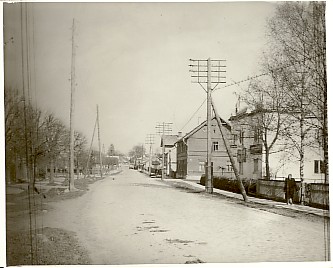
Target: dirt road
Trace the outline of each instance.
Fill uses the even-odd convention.
[[[139,264],[176,263],[180,264],[198,262],[252,262],[275,261],[320,261],[325,259],[323,220],[319,218],[315,221],[302,218],[288,217],[240,205],[229,200],[224,200],[202,193],[197,193],[173,187],[157,179],[150,178],[143,174],[133,170],[126,170],[122,173],[92,184],[89,192],[76,199],[54,203],[54,209],[43,215],[43,223],[45,227],[61,228],[76,232],[79,240],[89,253],[92,264]]]

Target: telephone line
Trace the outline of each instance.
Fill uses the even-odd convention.
[[[286,68],[288,68],[295,65],[297,63],[295,63],[287,65],[278,67],[271,70],[267,72],[252,76],[245,79],[241,80],[237,82],[234,82],[232,83],[219,88],[215,88],[213,91],[213,92],[219,89],[222,89],[236,85],[240,85],[238,84],[243,83],[254,79],[257,78],[268,75],[272,72],[274,72],[274,71]]]
[[[206,101],[206,99],[204,99],[204,100],[199,107],[193,114],[191,117],[186,123],[180,130],[181,132],[193,118],[201,108]]]

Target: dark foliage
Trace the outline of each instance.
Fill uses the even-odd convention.
[[[214,177],[213,180],[213,187],[217,189],[223,190],[236,193],[240,193],[239,184],[237,180],[232,179],[224,177]],[[252,180],[244,179],[242,181],[247,194],[247,195],[254,196],[256,195],[256,182]],[[201,185],[205,185],[205,179],[206,181],[205,175],[202,175],[200,182]]]

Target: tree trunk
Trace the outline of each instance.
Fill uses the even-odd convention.
[[[264,147],[266,147],[265,158],[265,165],[266,179],[269,180],[270,180],[270,173],[269,158],[269,151],[267,151],[267,146]]]
[[[304,141],[305,137],[304,128],[304,110],[301,111],[300,129],[301,133],[300,138],[301,136],[300,147],[300,171],[301,189],[301,204],[304,205],[305,186],[304,181]]]
[[[49,184],[54,184],[54,160],[52,160],[54,159],[50,160],[50,167],[49,165],[50,169],[50,173]]]
[[[267,143],[267,129],[265,129],[265,139],[264,143],[265,149],[265,176],[266,174],[265,178],[266,180],[270,180],[270,174],[269,157],[269,147]]]

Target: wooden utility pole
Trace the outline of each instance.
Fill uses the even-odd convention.
[[[152,156],[152,145],[154,142],[154,134],[148,134],[146,137],[146,144],[150,146],[149,149],[149,171],[148,169],[149,175],[151,174],[151,170]]]
[[[239,188],[243,197],[243,199],[246,203],[248,200],[248,196],[247,198],[246,192],[241,179],[239,175],[238,168],[237,170],[236,164],[231,151],[230,148],[230,146],[226,137],[224,134],[224,133],[221,121],[220,122],[220,117],[218,113],[214,104],[213,100],[211,100],[211,104],[213,108],[216,119],[221,133],[222,139],[228,155],[230,161],[236,178],[238,182],[239,186]]]
[[[75,31],[75,19],[73,19],[72,32],[72,50],[71,71],[71,92],[70,113],[70,149],[69,170],[69,189],[70,191],[75,190],[74,183],[74,116],[75,84],[75,53],[76,55],[75,48],[75,37],[74,39]]]
[[[226,60],[212,60],[209,58],[206,60],[197,60],[189,59],[192,64],[188,65],[192,68],[190,71],[192,73],[191,77],[197,79],[191,83],[197,83],[204,89],[207,94],[207,153],[206,174],[205,189],[207,193],[213,193],[212,163],[212,153],[211,130],[211,125],[212,115],[211,109],[212,103],[211,105],[212,82],[216,86],[221,83],[225,83],[225,76],[222,76],[222,73],[225,73],[225,66],[220,64]],[[211,66],[213,61],[216,65]],[[202,84],[206,84],[206,88],[202,85]],[[213,71],[214,75],[211,75]]]
[[[165,135],[166,133],[170,133],[172,130],[172,123],[168,123],[164,122],[162,123],[158,123],[156,127],[158,134],[162,134],[162,164],[161,179],[163,180],[165,177],[164,171],[165,167]]]
[[[205,188],[207,193],[213,193],[213,186],[212,175],[211,171],[212,167],[211,162],[212,164],[212,152],[211,131],[211,118],[212,120],[211,113],[211,60],[212,59],[208,58],[207,63],[207,165],[206,163],[207,171],[206,176],[207,176],[205,184]]]
[[[97,107],[97,122],[98,138],[99,154],[100,170],[100,174],[102,179],[103,177],[103,173],[102,166],[103,168],[102,157],[101,147],[100,132],[99,115],[99,113],[98,104]]]

